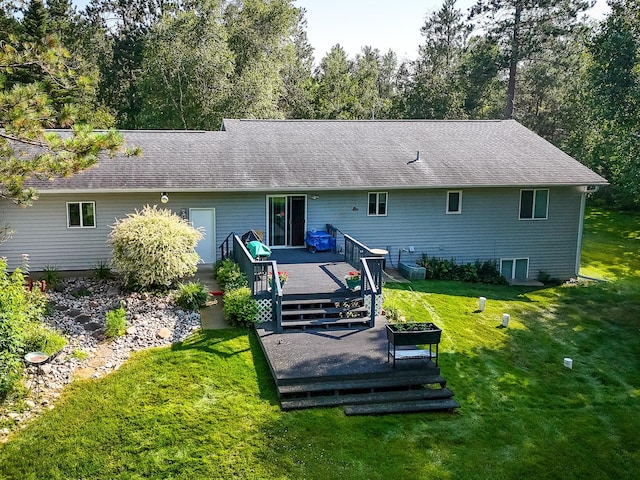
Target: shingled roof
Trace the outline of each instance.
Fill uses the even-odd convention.
[[[141,146],[143,156],[104,158],[95,167],[68,178],[33,183],[41,191],[63,192],[96,191],[288,191],[344,189],[446,188],[505,186],[529,187],[534,186],[603,185],[607,181],[514,120],[490,121],[320,121],[298,120],[225,120],[221,131],[122,131],[127,146]]]

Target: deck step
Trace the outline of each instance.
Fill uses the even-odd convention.
[[[308,328],[351,327],[362,326],[364,325],[368,326],[370,321],[369,317],[353,317],[351,318],[327,318],[305,319],[299,319],[295,320],[287,319],[283,319],[282,325],[283,329],[304,329]]]
[[[390,388],[398,388],[437,384],[444,388],[446,384],[446,380],[439,375],[409,375],[405,376],[385,377],[379,377],[345,380],[321,381],[301,381],[301,382],[277,386],[279,395],[292,395],[310,392],[345,392],[356,390]]]
[[[360,307],[349,309],[350,308],[334,307],[328,308],[316,308],[294,309],[283,309],[282,312],[283,319],[289,316],[312,315],[337,315],[349,312],[350,313],[367,313],[368,309],[365,307]]]
[[[344,410],[346,415],[375,415],[399,413],[413,413],[431,411],[451,411],[455,409],[460,408],[460,404],[449,397],[448,399],[420,400],[404,402],[386,403],[375,403],[359,405],[353,405],[345,406]]]
[[[356,301],[363,299],[359,296],[351,296],[347,297],[343,296],[344,297],[336,297],[314,298],[307,298],[291,299],[287,297],[283,298],[282,303],[283,307],[302,305],[332,304]]]
[[[281,406],[283,410],[305,409],[309,408],[330,407],[376,403],[404,402],[422,400],[445,399],[453,396],[453,392],[447,388],[439,389],[423,388],[425,389],[406,390],[357,394],[332,395],[282,399]]]

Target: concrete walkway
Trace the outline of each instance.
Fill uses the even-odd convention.
[[[212,295],[206,306],[200,309],[201,321],[202,330],[211,330],[228,328],[229,326],[224,319],[222,295]],[[199,266],[193,281],[198,281],[206,287],[209,292],[219,292],[220,290],[218,283],[213,277],[212,265]]]

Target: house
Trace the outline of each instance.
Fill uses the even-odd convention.
[[[369,121],[225,120],[221,131],[122,131],[126,144],[141,146],[143,156],[104,158],[97,165],[70,178],[32,182],[41,195],[34,205],[25,209],[1,199],[0,218],[16,232],[11,239],[0,245],[0,255],[8,257],[11,268],[19,265],[22,253],[29,253],[32,271],[52,266],[62,270],[88,269],[110,258],[110,250],[106,240],[114,221],[150,203],[164,206],[204,228],[207,236],[197,247],[205,263],[213,263],[219,255],[218,245],[232,232],[263,231],[266,243],[273,248],[302,247],[307,230],[324,230],[329,223],[371,247],[388,250],[387,263],[416,260],[422,253],[463,262],[496,258],[506,278],[535,278],[541,270],[556,278],[574,277],[579,267],[585,195],[607,181],[515,121]]]

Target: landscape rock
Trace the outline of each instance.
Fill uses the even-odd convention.
[[[54,307],[50,315],[42,321],[66,336],[67,342],[65,348],[41,367],[40,376],[36,378],[37,368],[26,368],[25,385],[32,385],[30,396],[24,403],[29,410],[21,413],[10,411],[6,414],[0,414],[0,420],[4,417],[12,420],[17,426],[0,430],[0,443],[5,441],[13,429],[19,428],[43,411],[53,408],[64,387],[76,379],[97,379],[118,369],[134,352],[148,348],[169,345],[183,340],[200,327],[200,314],[196,312],[185,312],[166,296],[121,292],[120,282],[114,279],[70,278],[46,294]],[[104,341],[104,315],[109,310],[123,304],[127,312],[127,335]],[[84,289],[92,292],[91,296],[74,298],[72,292]],[[75,352],[88,352],[88,358],[80,360]]]
[[[163,339],[167,339],[171,337],[172,335],[172,331],[167,328],[161,328],[157,333],[157,337]]]

